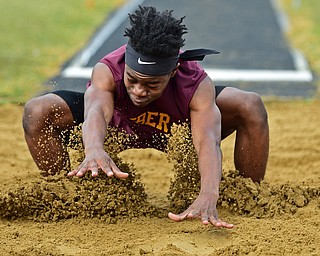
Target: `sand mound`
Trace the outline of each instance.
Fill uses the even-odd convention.
[[[130,174],[128,178],[124,180],[113,178],[109,178],[105,175],[99,175],[98,177],[92,178],[89,173],[84,178],[68,178],[63,174],[42,178],[38,181],[18,188],[5,194],[0,195],[0,214],[1,218],[12,219],[24,217],[36,221],[54,221],[76,217],[87,218],[98,218],[108,222],[114,222],[120,218],[129,218],[148,215],[157,215],[156,209],[147,202],[147,197],[142,184],[138,180],[133,167],[129,167],[127,164],[121,163],[120,159],[115,159],[119,167]]]
[[[320,187],[313,187],[307,184],[304,184],[296,186],[288,183],[276,186],[272,186],[266,182],[262,182],[261,184],[253,183],[251,179],[246,179],[239,176],[237,171],[229,171],[223,175],[220,188],[220,195],[219,204],[223,207],[229,209],[234,212],[244,215],[254,216],[259,218],[264,217],[271,217],[286,213],[295,214],[298,208],[306,206],[312,199],[319,197],[320,193]]]
[[[129,218],[148,215],[158,216],[161,212],[147,202],[147,195],[143,185],[139,180],[139,176],[133,166],[123,162],[117,155],[121,151],[126,147],[128,141],[134,137],[110,128],[106,139],[105,148],[116,164],[123,171],[129,173],[129,177],[125,179],[110,178],[102,173],[97,177],[93,178],[90,172],[81,178],[76,177],[68,178],[65,172],[58,175],[43,177],[38,181],[21,185],[15,189],[5,193],[0,194],[0,218],[10,219],[23,218],[31,219],[35,221],[45,221],[65,219],[77,217],[86,218],[98,218],[108,222],[114,222],[120,218]],[[71,169],[79,165],[84,158],[83,147],[81,137],[81,125],[73,130],[67,137],[69,142],[68,149],[70,155]]]
[[[123,162],[117,155],[123,148],[128,139],[126,135],[113,130],[108,132],[109,136],[106,140],[106,150],[121,170],[129,173],[129,177],[123,180],[108,177],[102,174],[92,179],[90,172],[83,178],[68,178],[64,172],[58,175],[42,178],[35,182],[26,184],[8,192],[0,194],[0,218],[8,219],[25,218],[37,221],[54,221],[76,217],[85,218],[97,218],[107,222],[115,222],[120,218],[129,218],[141,216],[165,216],[167,211],[182,212],[193,202],[199,193],[200,183],[200,177],[197,166],[198,160],[193,145],[188,125],[175,125],[172,130],[173,135],[168,138],[168,147],[166,152],[168,159],[174,163],[174,178],[171,182],[168,194],[170,204],[169,209],[162,209],[150,204],[143,185],[139,180],[139,176],[133,166]],[[298,208],[306,206],[313,198],[320,197],[320,188],[304,184],[294,186],[288,183],[277,186],[272,186],[265,182],[258,184],[240,176],[236,170],[223,172],[220,190],[219,206],[227,209],[237,214],[252,216],[259,218],[268,218],[285,213],[294,214]],[[71,136],[73,144],[70,148],[71,162],[72,166],[80,164],[84,156],[78,128]]]
[[[237,170],[223,171],[220,189],[220,197],[218,202],[219,206],[226,208],[233,212],[243,215],[254,216],[259,218],[266,217],[272,217],[279,214],[288,213],[294,214],[299,207],[305,206],[314,198],[320,196],[320,188],[304,184],[298,186],[294,186],[288,183],[277,186],[272,186],[264,181],[260,184],[255,183],[250,179],[241,177]],[[174,179],[171,182],[168,197],[171,202],[171,210],[178,212],[184,211],[196,198],[200,189],[200,177],[197,166],[198,160],[193,146],[189,127],[186,125],[176,125],[172,131],[173,136],[170,137],[167,152],[168,157],[174,164],[173,169],[175,173]]]

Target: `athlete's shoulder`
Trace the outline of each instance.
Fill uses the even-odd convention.
[[[100,63],[102,63],[108,66],[112,73],[115,81],[121,81],[123,78],[124,69],[125,65],[125,50],[126,46],[124,45],[111,52],[102,58],[99,62]]]
[[[176,73],[175,78],[176,82],[181,83],[179,82],[185,83],[189,85],[192,85],[199,84],[207,75],[204,69],[195,61],[181,61]]]
[[[125,45],[124,45],[120,47],[111,52],[106,55],[101,59],[98,61],[103,63],[113,61],[124,60],[125,51],[126,47]]]

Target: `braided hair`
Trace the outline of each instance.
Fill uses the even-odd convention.
[[[180,49],[184,44],[185,39],[181,38],[183,34],[187,33],[187,29],[185,25],[182,24],[184,17],[177,19],[172,16],[172,11],[167,10],[162,12],[157,11],[155,7],[144,7],[140,6],[133,14],[129,14],[130,28],[126,28],[124,36],[129,37],[129,43],[133,49],[142,54],[160,57],[169,57],[177,55]]]

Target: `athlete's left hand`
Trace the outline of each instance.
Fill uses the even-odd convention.
[[[179,222],[184,220],[187,218],[197,218],[201,219],[202,223],[205,225],[211,224],[219,228],[221,227],[230,229],[234,227],[234,225],[226,222],[218,218],[218,213],[216,207],[218,196],[210,193],[201,193],[201,191],[199,195],[196,199],[188,208],[188,209],[183,212],[179,214],[169,213],[168,216],[171,220]]]

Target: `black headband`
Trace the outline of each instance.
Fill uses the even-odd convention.
[[[200,49],[188,50],[184,52],[179,55],[175,56],[161,58],[152,56],[144,55],[136,51],[127,43],[125,57],[125,63],[131,68],[135,71],[146,75],[157,76],[169,74],[176,66],[179,59],[186,61],[196,60],[200,61],[204,59],[205,55],[214,54],[218,54],[219,52],[215,50],[204,49]]]

